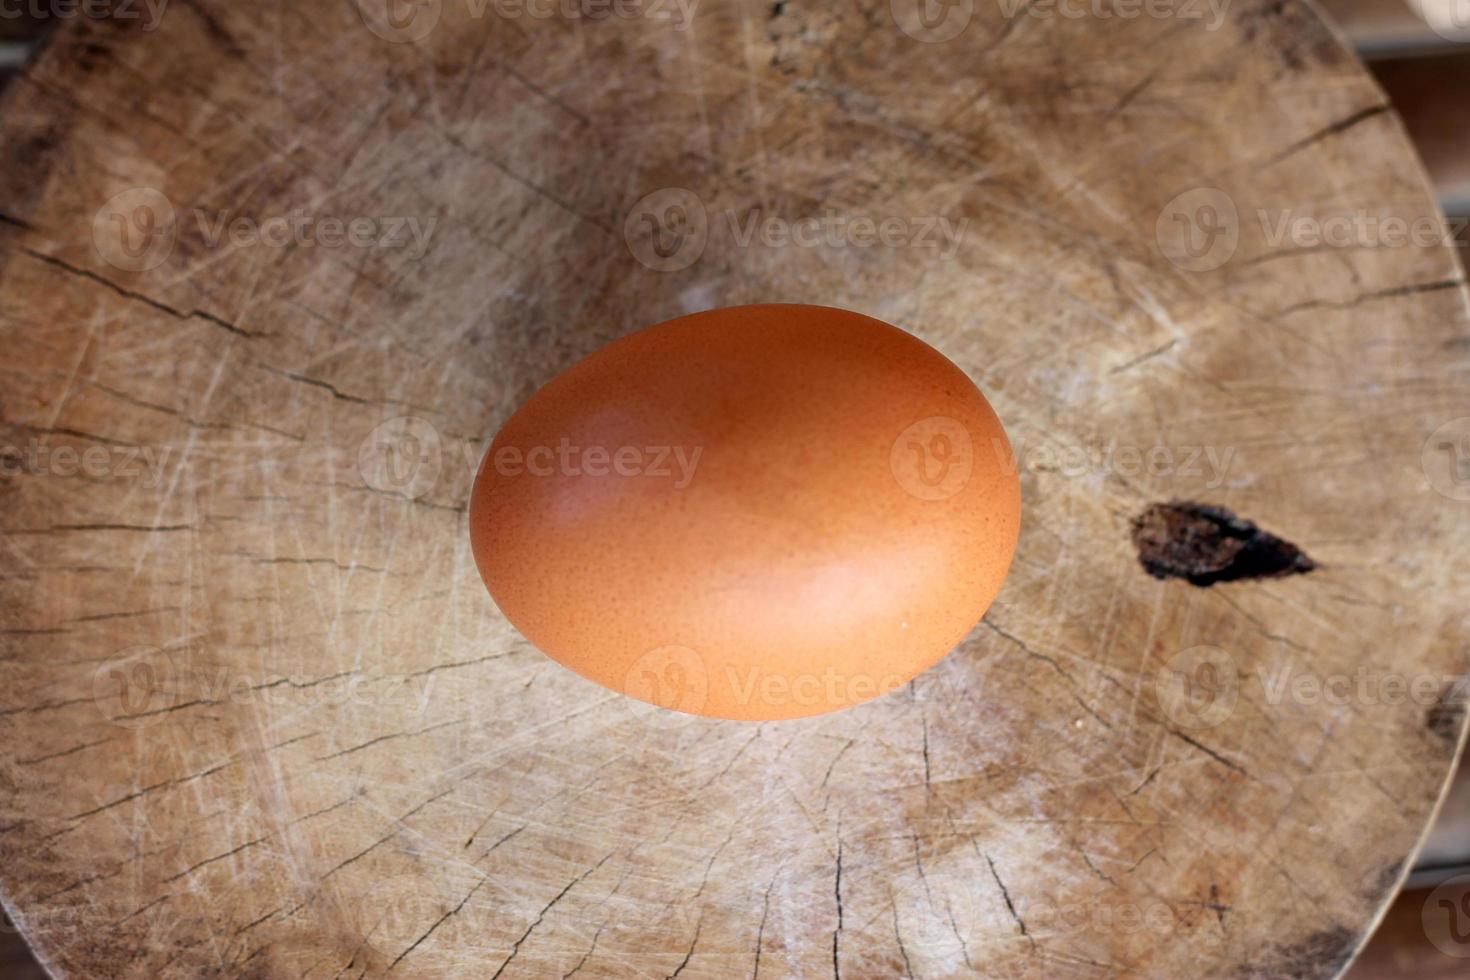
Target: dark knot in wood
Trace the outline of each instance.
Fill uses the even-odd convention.
[[[1207,587],[1219,582],[1300,574],[1313,570],[1317,565],[1295,545],[1260,529],[1255,523],[1238,517],[1226,508],[1182,501],[1151,505],[1134,521],[1132,536],[1141,564],[1149,574],[1159,579],[1181,578],[1196,586]]]

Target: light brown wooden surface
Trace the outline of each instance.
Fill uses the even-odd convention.
[[[437,28],[414,44],[380,40],[346,3],[289,4],[174,4],[155,32],[84,19],[67,24],[0,106],[0,408],[10,444],[110,451],[92,474],[50,460],[4,477],[0,644],[0,890],[45,963],[66,977],[1331,976],[1343,967],[1392,895],[1439,799],[1465,730],[1452,682],[1466,670],[1469,505],[1449,476],[1470,378],[1465,279],[1450,249],[1272,245],[1256,215],[1434,214],[1425,181],[1378,89],[1308,6],[1234,6],[1217,30],[1178,18],[1005,17],[983,4],[956,37],[924,43],[898,29],[888,7],[703,3],[686,30],[664,20],[477,17],[447,1]],[[757,301],[830,302],[898,322],[940,347],[984,387],[1019,447],[1026,513],[1016,565],[986,623],[938,667],[893,696],[824,718],[762,726],[652,715],[573,676],[521,642],[488,601],[470,562],[463,510],[476,451],[534,386],[613,336],[694,308]],[[1303,549],[1318,565],[1305,575],[1195,586],[1146,576],[1130,543],[1131,521],[1152,504],[1177,498],[1226,506]],[[818,216],[967,220],[953,254],[917,247],[741,245],[726,215]],[[210,243],[207,230],[223,213],[260,222],[298,208],[317,217],[433,220],[426,250]],[[1272,696],[1280,677],[1333,678],[1363,672],[1427,681],[1428,697],[1388,704]],[[1179,256],[1170,203],[1188,192],[1186,218],[1226,198],[1240,215],[1235,253]],[[698,260],[666,272],[647,230],[675,202],[709,220]],[[132,272],[113,214],[136,235],[163,200],[176,216],[156,266]],[[1222,650],[1204,702],[1172,696],[1199,646]],[[1170,454],[1154,472],[1064,454],[1112,446]],[[384,468],[383,433],[423,452],[418,471]]]
[[[1438,876],[1443,878],[1446,869],[1470,869],[1470,771],[1463,764],[1455,776],[1437,819],[1418,856],[1418,866],[1423,868],[1425,876],[1433,876],[1439,868]]]

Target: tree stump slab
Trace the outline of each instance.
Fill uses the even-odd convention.
[[[1470,575],[1470,309],[1458,256],[1433,240],[1392,243],[1392,226],[1436,219],[1425,176],[1380,90],[1310,4],[1251,1],[1205,16],[1096,17],[1001,4],[658,2],[583,9],[434,0],[417,6],[193,0],[150,22],[73,17],[0,104],[0,429],[6,447],[0,484],[0,891],[14,920],[56,977],[1329,977],[1344,968],[1395,892],[1440,801],[1463,739]],[[850,308],[903,325],[939,348],[977,380],[1010,430],[1026,502],[1020,550],[987,621],[940,664],[900,690],[850,710],[796,722],[752,724],[665,715],[591,685],[530,648],[497,612],[474,572],[464,515],[474,466],[500,422],[537,386],[607,340],[686,311],[751,302],[811,302]]]

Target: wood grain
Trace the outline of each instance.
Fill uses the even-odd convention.
[[[344,2],[293,3],[173,3],[156,30],[85,18],[65,23],[0,105],[0,411],[6,443],[0,637],[0,890],[43,961],[59,977],[950,977],[1327,977],[1343,969],[1396,889],[1442,793],[1466,729],[1454,682],[1466,671],[1469,506],[1455,480],[1470,369],[1465,280],[1448,248],[1272,243],[1257,215],[1432,217],[1428,184],[1381,92],[1309,5],[1237,3],[1215,30],[1190,18],[1014,16],[980,3],[958,34],[905,6],[704,2],[691,20],[502,16],[444,0],[435,29],[410,44],[383,40]],[[655,715],[577,678],[521,642],[487,599],[470,559],[464,513],[473,464],[501,419],[538,384],[610,338],[693,309],[760,300],[839,304],[904,325],[943,350],[983,386],[1018,445],[1026,513],[1017,562],[989,617],[947,660],[901,691],[844,713],[759,726]],[[1129,529],[1150,505],[1177,500],[1223,507],[1311,556],[1310,573],[1195,586],[1144,571]],[[750,217],[828,220],[832,214],[964,226],[952,251],[915,244],[740,242]],[[328,245],[323,227],[287,247],[211,235],[223,217],[261,224],[292,213],[433,225],[423,248]],[[1417,699],[1281,695],[1278,680],[1359,676],[1422,681]],[[1210,226],[1235,211],[1232,237],[1174,239],[1178,216]],[[674,202],[705,225],[660,226]]]

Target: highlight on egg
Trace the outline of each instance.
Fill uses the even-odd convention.
[[[539,389],[505,422],[483,458],[472,492],[468,521],[477,568],[500,611],[532,644],[563,665],[612,690],[676,711],[731,719],[768,720],[814,715],[869,700],[907,682],[949,652],[982,617],[1003,583],[1020,531],[1020,489],[1009,442],[991,405],[960,368],[912,334],[860,313],[822,306],[769,304],[711,310],[677,318],[631,333],[582,359]]]

